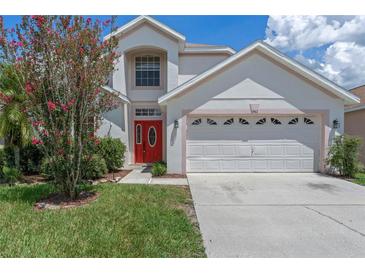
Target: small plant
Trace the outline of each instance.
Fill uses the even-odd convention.
[[[354,177],[357,172],[358,172],[360,168],[359,155],[360,148],[362,143],[360,138],[345,135],[335,137],[334,141],[329,151],[328,156],[327,163],[337,172],[342,176],[349,177]]]
[[[87,180],[100,178],[108,172],[107,166],[105,161],[100,155],[96,154],[95,154],[90,157],[88,156],[83,159],[82,164],[82,178]]]
[[[13,185],[17,182],[21,175],[20,171],[17,169],[12,167],[4,166],[3,167],[2,171],[4,176],[5,182],[9,184],[9,185]]]
[[[101,138],[97,148],[97,153],[100,154],[105,161],[108,169],[111,172],[115,171],[119,168],[123,167],[124,161],[124,156],[126,148],[124,144],[122,143],[120,139],[108,137],[104,137],[106,138]]]
[[[153,176],[162,176],[166,174],[167,172],[167,166],[165,162],[157,162],[153,163],[152,169],[151,171]]]

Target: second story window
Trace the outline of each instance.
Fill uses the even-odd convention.
[[[160,70],[161,66],[160,61],[160,57],[158,56],[148,55],[144,55],[142,56],[137,56],[135,59],[135,83],[136,87],[159,87],[160,85]]]

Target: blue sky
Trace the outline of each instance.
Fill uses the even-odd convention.
[[[241,49],[256,40],[260,39],[264,39],[268,16],[153,16],[154,18],[186,36],[188,41],[194,43],[220,44],[227,45],[237,50]],[[7,27],[13,27],[15,24],[20,22],[20,16],[4,16],[4,20]],[[117,25],[120,26],[135,18],[137,16],[117,16]],[[103,21],[111,17],[109,16],[90,16],[91,18],[103,20]]]
[[[230,46],[236,50],[240,50],[256,40],[263,40],[276,48],[345,88],[352,88],[359,85],[365,84],[365,16],[192,16],[152,16],[156,19],[186,36],[188,42],[224,45]],[[20,22],[20,16],[4,16],[5,26],[11,27]],[[117,25],[121,26],[137,16],[118,16]],[[111,16],[89,16],[94,19],[107,20]]]

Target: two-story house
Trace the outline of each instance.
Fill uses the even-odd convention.
[[[331,140],[335,134],[343,132],[344,114],[344,105],[358,103],[358,98],[335,84],[279,52],[263,42],[256,42],[236,53],[231,47],[187,43],[185,36],[148,16],[140,16],[104,38],[115,36],[119,39],[118,49],[120,56],[109,84],[111,90],[118,92],[121,100],[120,107],[104,115],[104,120],[98,134],[120,138],[127,146],[127,164],[151,163],[162,160],[167,161],[168,173],[205,172],[315,172],[324,170],[326,153]]]

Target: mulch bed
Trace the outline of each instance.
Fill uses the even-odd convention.
[[[36,210],[53,209],[72,208],[82,206],[90,203],[94,201],[98,198],[100,194],[96,192],[95,192],[84,191],[80,192],[77,198],[73,200],[72,200],[68,197],[67,197],[62,193],[54,193],[50,195],[46,198],[42,199],[36,203],[35,202],[34,209]]]
[[[151,176],[154,178],[187,178],[187,176],[186,175],[178,174],[164,174],[166,175],[158,176]]]

